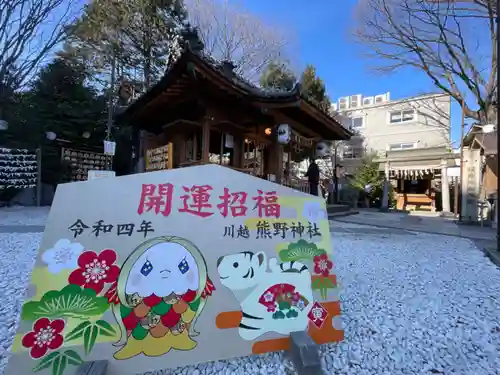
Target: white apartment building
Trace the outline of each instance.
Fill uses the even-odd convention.
[[[362,135],[364,149],[382,155],[387,151],[405,150],[434,147],[450,147],[450,124],[451,100],[449,95],[439,94],[431,94],[396,100],[390,100],[390,92],[373,96],[354,95],[340,98],[337,102],[332,104],[332,109],[338,112],[343,119],[344,126]],[[346,158],[356,158],[359,151],[346,146],[341,157]]]
[[[403,99],[391,100],[389,92],[373,96],[353,95],[339,98],[337,102],[332,104],[332,109],[340,115],[345,126],[360,135],[351,139],[351,141],[339,147],[338,157],[347,174],[353,174],[361,164],[361,158],[368,152],[374,153],[382,171],[389,177],[398,194],[398,206],[419,206],[415,201],[427,202],[430,209],[435,210],[435,187],[443,191],[443,211],[449,211],[449,197],[446,192],[448,183],[445,177],[447,167],[454,163],[450,135],[451,113],[451,99],[449,95],[441,94],[427,94]]]

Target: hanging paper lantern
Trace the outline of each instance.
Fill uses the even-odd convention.
[[[291,129],[289,125],[287,124],[280,124],[278,127],[278,132],[277,130],[278,138],[278,142],[281,144],[286,144],[290,143],[291,139]]]
[[[116,147],[116,142],[112,141],[104,140],[104,154],[113,156],[115,155]]]
[[[323,157],[327,155],[329,151],[329,146],[327,143],[327,142],[322,141],[318,143],[317,143],[316,147],[315,152],[316,157]]]

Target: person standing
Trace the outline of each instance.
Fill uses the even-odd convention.
[[[310,190],[310,194],[313,195],[318,196],[318,187],[320,179],[320,171],[319,167],[314,159],[311,159],[311,162],[305,175],[308,179],[309,186]]]

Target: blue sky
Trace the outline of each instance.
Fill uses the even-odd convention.
[[[391,75],[379,75],[369,69],[373,62],[364,56],[365,49],[360,45],[354,42],[350,34],[354,21],[353,13],[357,0],[311,0],[307,2],[303,0],[245,0],[245,7],[257,14],[270,23],[279,25],[294,32],[299,49],[291,51],[293,59],[297,59],[302,66],[308,63],[315,65],[318,75],[325,81],[329,96],[335,100],[342,96],[361,94],[369,96],[390,92],[391,99],[399,99],[428,92],[434,92],[438,91],[424,74],[414,70],[402,70]],[[459,141],[461,114],[459,106],[455,104],[452,107],[452,140]]]

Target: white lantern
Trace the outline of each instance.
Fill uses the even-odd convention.
[[[290,143],[291,139],[291,129],[289,125],[287,124],[280,124],[277,131],[278,137],[278,142],[281,144],[286,144]]]
[[[115,155],[116,147],[116,143],[117,142],[104,140],[104,154],[113,156]]]
[[[46,132],[46,137],[48,140],[53,141],[57,139],[57,134],[51,131],[47,131],[49,132]]]
[[[327,144],[328,143],[323,141],[316,144],[315,155],[320,158],[325,156],[328,154],[329,150],[329,145]]]

